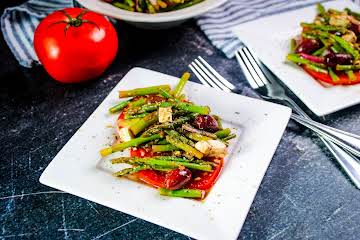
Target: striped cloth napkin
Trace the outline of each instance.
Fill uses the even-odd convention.
[[[203,15],[197,19],[197,23],[215,47],[221,50],[228,58],[232,58],[242,42],[235,37],[231,30],[231,28],[239,24],[265,16],[274,14],[310,5],[319,2],[325,2],[320,0],[229,0],[220,7]],[[6,9],[1,17],[1,28],[4,38],[12,52],[21,65],[25,67],[31,67],[39,62],[33,48],[33,33],[40,20],[50,13],[56,10],[74,6],[73,0],[31,0],[19,6]],[[351,0],[359,4],[360,0]]]
[[[42,19],[53,11],[73,6],[73,0],[29,0],[29,1],[18,6],[5,9],[4,13],[1,17],[1,28],[4,38],[10,49],[19,63],[21,65],[29,68],[36,64],[40,64],[33,48],[33,38],[34,32],[37,26]]]

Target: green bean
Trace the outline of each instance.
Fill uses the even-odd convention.
[[[199,198],[201,199],[205,197],[205,192],[204,190],[192,189],[187,189],[169,190],[164,188],[160,188],[159,191],[160,195],[168,196],[173,197],[193,198]]]

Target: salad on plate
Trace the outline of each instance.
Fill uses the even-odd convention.
[[[125,10],[135,12],[146,13],[155,14],[153,13],[168,12],[178,10],[189,7],[204,1],[205,0],[102,0],[109,3],[118,8]]]
[[[114,143],[109,147],[103,149],[99,152],[104,157],[116,152],[130,149],[130,156],[111,158],[111,164],[124,164],[124,168],[112,175],[119,177],[124,177],[147,184],[158,189],[161,195],[199,199],[203,199],[215,183],[222,169],[230,140],[237,136],[228,128],[223,128],[220,117],[212,114],[209,107],[198,105],[186,99],[182,91],[190,76],[190,73],[184,73],[176,87],[172,90],[170,85],[163,85],[120,91],[119,98],[129,98],[108,109],[113,114],[119,114],[116,124],[116,131]]]
[[[317,3],[317,14],[313,22],[301,22],[302,31],[300,36],[291,40],[290,52],[287,56],[287,60],[299,65],[305,71],[315,79],[323,83],[334,85],[352,85],[360,82],[360,25],[360,14],[346,8],[342,11],[334,9],[325,9],[323,5]]]

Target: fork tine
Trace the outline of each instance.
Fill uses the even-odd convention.
[[[216,89],[223,90],[215,84],[204,72],[198,65],[196,61],[196,60],[191,63],[193,67],[197,72],[200,76],[201,74],[202,79],[206,82],[212,87]]]
[[[250,62],[253,67],[254,70],[257,74],[259,78],[264,84],[268,84],[269,82],[259,66],[259,63],[257,59],[255,58],[253,53],[251,52],[249,48],[245,47],[244,50],[244,51],[247,55]]]
[[[243,65],[245,65],[246,66],[244,70],[248,72],[248,76],[250,76],[251,77],[247,80],[251,80],[255,82],[257,86],[256,88],[264,86],[264,83],[259,77],[255,71],[252,65],[249,60],[247,55],[244,51],[244,48],[242,48],[238,51],[241,58],[240,64],[242,61]]]
[[[193,60],[196,62],[197,66],[199,66],[206,75],[208,77],[207,80],[209,81],[213,81],[211,82],[219,87],[217,88],[219,88],[224,91],[231,92],[231,90],[220,82],[203,64],[197,59]]]
[[[246,78],[246,79],[252,88],[255,89],[259,87],[257,83],[253,78],[247,67],[244,63],[244,59],[243,61],[241,54],[240,56],[240,50],[238,50],[235,54],[237,60]]]
[[[243,48],[241,53],[239,53],[244,55],[246,59],[245,64],[247,64],[247,66],[252,75],[254,79],[258,84],[259,86],[263,86],[267,83],[263,81],[263,78],[265,77],[261,76],[262,72],[257,68],[255,67],[259,66],[256,64],[251,56],[251,54],[249,53],[247,48]]]
[[[226,87],[231,90],[235,89],[236,87],[228,81],[223,77],[212,67],[200,56],[198,57],[201,61],[218,80]]]
[[[205,80],[197,70],[193,67],[192,63],[188,65],[189,67],[192,71],[197,77],[203,85],[210,87],[211,87],[209,83],[205,81]]]

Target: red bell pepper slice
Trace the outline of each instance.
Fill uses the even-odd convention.
[[[329,74],[318,72],[308,68],[305,66],[303,66],[303,69],[316,80],[331,84],[332,85],[351,85],[355,84],[360,83],[360,71],[358,71],[354,72],[355,78],[354,80],[350,80],[348,76],[344,73],[337,73],[339,80],[335,82],[332,80]]]
[[[216,166],[212,172],[199,172],[195,174],[194,179],[187,185],[187,189],[188,188],[203,190],[208,190],[214,185],[220,174],[224,164],[224,160],[222,159],[216,159],[220,161]]]

